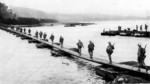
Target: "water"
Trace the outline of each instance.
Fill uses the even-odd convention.
[[[0,47],[0,68],[0,84],[103,84],[105,81],[100,78],[102,77],[97,76],[95,73],[94,69],[94,65],[90,65],[92,64],[85,62],[87,61],[80,60],[64,57],[55,57],[51,56],[50,51],[51,50],[45,49],[37,49],[35,45],[36,44],[29,44],[27,40],[21,40],[20,38],[13,35],[0,30],[0,40],[1,38]],[[68,65],[66,64],[67,62],[68,64]]]
[[[94,70],[94,66],[98,65],[97,64],[89,63],[83,60],[71,59],[72,58],[62,57],[54,57],[50,55],[50,50],[44,49],[37,49],[34,44],[29,44],[27,40],[22,40],[19,38],[0,30],[0,40],[1,38],[0,45],[0,68],[1,66],[0,73],[0,84],[103,84],[106,82],[100,78],[102,77],[96,75]],[[149,25],[149,21],[106,21],[102,22],[96,22],[96,25],[71,27],[64,27],[63,25],[59,25],[52,27],[44,26],[46,27],[34,27],[30,30],[32,30],[32,34],[34,34],[36,30],[46,32],[48,35],[48,39],[52,32],[55,36],[55,42],[58,42],[61,34],[64,38],[64,46],[69,47],[77,47],[76,44],[79,38],[82,42],[83,42],[84,46],[82,54],[88,54],[87,50],[87,46],[90,39],[91,40],[93,41],[95,45],[94,56],[95,57],[108,60],[108,58],[106,52],[106,48],[108,44],[108,40],[115,44],[115,48],[114,52],[112,56],[112,60],[116,62],[131,61],[136,61],[137,59],[137,48],[138,50],[137,44],[139,43],[144,44],[142,45],[147,44],[147,51],[146,53],[147,57],[145,61],[146,65],[150,65],[150,51],[149,38],[145,38],[125,37],[116,36],[114,37],[102,36],[99,34],[103,31],[103,27],[105,30],[112,29],[117,30],[117,26],[120,25],[124,28],[131,27],[132,29],[136,27],[134,26],[137,24],[141,25],[142,24],[144,25],[145,23]],[[66,63],[70,64],[68,65],[64,64]]]

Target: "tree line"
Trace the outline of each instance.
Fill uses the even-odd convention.
[[[33,18],[21,17],[17,17],[17,15],[12,13],[12,10],[7,8],[9,7],[7,6],[3,3],[0,2],[0,23],[8,24],[15,25],[30,25],[43,23],[56,22],[58,21],[51,19],[43,19]]]

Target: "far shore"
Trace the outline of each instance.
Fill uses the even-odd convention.
[[[45,26],[49,26],[62,25],[66,25],[64,26],[68,25],[70,26],[74,25],[72,26],[78,25],[83,26],[92,25],[96,23],[84,22],[79,22],[65,23],[61,23],[57,22],[59,23],[44,23],[36,24],[22,25],[9,25],[1,23],[0,24],[2,26],[9,27],[13,27],[11,26],[16,27],[36,27]]]
[[[9,25],[11,26],[15,26],[18,27],[16,26],[23,27],[34,27],[47,26],[55,26],[53,25],[58,23],[41,23],[39,24],[35,24],[23,25]]]
[[[0,23],[1,26],[10,27],[12,26],[17,27],[33,27],[46,26],[53,26],[57,24],[60,24],[58,23],[45,23],[35,24],[23,25],[11,25]]]

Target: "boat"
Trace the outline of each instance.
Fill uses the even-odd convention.
[[[122,75],[122,74],[131,76],[139,78],[144,80],[150,81],[149,78],[150,80],[150,77],[149,76],[145,74],[141,74],[140,72],[136,72],[131,70],[126,70],[122,68],[114,67],[107,65],[103,65],[103,64],[99,66],[98,66],[95,68],[96,72],[96,74],[101,76],[107,81],[112,81],[118,76]],[[132,66],[134,69],[134,67],[138,67],[138,63],[134,61],[130,61],[126,62],[122,62],[119,64],[123,64]],[[149,69],[150,69],[150,68],[148,65]]]
[[[139,33],[135,33],[134,36],[136,37],[140,37],[142,35]]]
[[[101,35],[108,36],[114,36],[118,35],[123,36],[127,36],[140,37],[148,37],[149,39],[150,35],[150,31],[145,30],[147,31],[139,31],[136,29],[130,30],[130,28],[129,28],[122,30],[121,31],[121,27],[118,26],[118,30],[113,30],[105,31],[105,28],[104,30],[101,34]]]
[[[143,84],[147,83],[145,84],[149,83],[149,82],[140,78],[128,75],[122,74],[118,76],[112,81],[107,82],[106,84],[130,84],[128,83],[133,84],[137,83],[135,84],[139,83],[137,84],[141,83],[139,84],[143,83],[141,84],[145,83]]]
[[[32,38],[27,37],[23,36],[20,38],[23,40],[28,39],[26,40],[31,40]]]
[[[38,41],[39,40],[29,39],[28,42],[31,43],[42,43]]]
[[[150,37],[150,32],[137,32],[133,35],[136,37]]]
[[[62,55],[59,49],[55,48],[51,49],[53,50],[50,50],[51,55],[57,57]]]
[[[42,43],[39,43],[35,45],[37,46],[35,47],[40,48],[45,48],[52,49],[52,47],[46,44]]]
[[[133,36],[132,32],[120,32],[120,34],[118,35],[123,36]]]
[[[111,81],[115,79],[119,73],[119,72],[112,67],[105,65],[102,64],[102,65],[95,67],[96,73],[96,74],[101,76],[107,81]]]
[[[67,56],[71,57],[71,54],[70,54],[66,52],[61,51],[60,49],[54,48],[53,48],[50,52],[52,56],[57,56],[55,57],[62,56]],[[80,51],[76,48],[69,48],[69,50],[72,50],[76,52]]]
[[[100,34],[103,35],[114,36],[119,35],[119,32],[115,31],[105,31]]]

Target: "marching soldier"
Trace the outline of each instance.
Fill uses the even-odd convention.
[[[112,63],[112,59],[111,56],[113,52],[114,48],[114,43],[112,46],[111,42],[108,42],[108,45],[106,51],[108,55],[110,63]]]
[[[47,34],[45,32],[43,35],[44,40],[46,41]]]
[[[38,31],[35,32],[35,37],[38,38]]]
[[[31,35],[31,31],[29,27],[28,31],[28,35]]]
[[[61,35],[59,41],[62,49],[63,45],[64,39]]]
[[[26,28],[24,28],[24,34],[26,34]]]
[[[88,50],[89,54],[91,59],[93,59],[93,51],[95,46],[93,42],[91,41],[89,41]]]
[[[81,54],[81,50],[83,46],[84,49],[84,47],[83,43],[79,40],[77,44],[79,52],[80,56]]]
[[[145,51],[146,47],[145,45],[145,48],[142,48],[141,44],[138,44],[138,54],[137,52],[138,58],[137,58],[139,65],[139,69],[138,69],[139,71],[141,67],[145,68],[147,73],[148,69],[147,65],[146,67],[144,60],[145,62],[146,54],[145,56],[146,50]]]
[[[50,37],[52,44],[53,46],[54,36],[52,33]]]
[[[41,39],[42,39],[43,33],[41,30],[39,34],[40,38]]]

